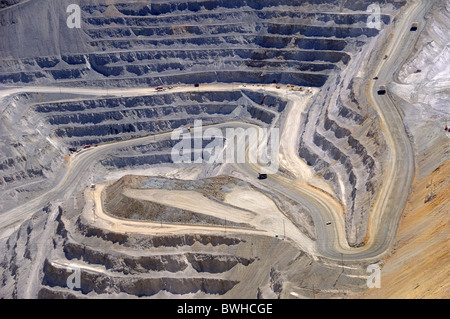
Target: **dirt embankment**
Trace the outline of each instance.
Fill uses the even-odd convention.
[[[399,227],[395,246],[391,252],[386,258],[381,274],[381,289],[369,289],[363,297],[368,298],[408,298],[412,299],[425,298],[439,299],[448,298],[449,294],[448,260],[450,256],[448,246],[449,232],[448,228],[450,204],[448,200],[450,185],[450,178],[448,173],[450,168],[450,159],[448,161],[436,169],[428,176],[420,180],[416,179],[413,185],[411,194]]]
[[[154,177],[132,176],[124,176],[124,177],[107,187],[105,194],[105,207],[107,212],[113,216],[124,219],[147,221],[154,221],[167,223],[223,225],[231,226],[249,227],[247,224],[238,222],[226,221],[224,219],[199,213],[193,211],[165,205],[155,202],[150,199],[146,200],[133,198],[126,195],[127,189],[142,189],[195,190],[205,197],[217,202],[223,201],[227,190],[227,186],[236,184],[240,181],[232,177],[222,176],[196,181],[186,181]]]

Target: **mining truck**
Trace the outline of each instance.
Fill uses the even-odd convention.
[[[377,90],[378,95],[385,95],[386,93],[386,86],[382,85],[380,85],[378,91]]]

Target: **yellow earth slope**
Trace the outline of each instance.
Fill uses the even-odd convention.
[[[395,246],[391,252],[385,258],[381,273],[381,288],[368,289],[363,298],[449,298],[449,232],[448,223],[450,178],[449,174],[450,159],[422,180],[415,179],[410,197],[400,223]]]

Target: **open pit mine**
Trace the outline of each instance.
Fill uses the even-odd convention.
[[[0,0],[0,299],[102,298],[189,299],[418,298],[449,298],[448,260],[450,165],[450,1],[441,0],[141,0]]]

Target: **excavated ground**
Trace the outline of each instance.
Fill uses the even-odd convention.
[[[195,120],[202,120],[204,125],[216,124],[234,120],[241,120],[263,126],[277,123],[277,112],[283,112],[287,103],[279,98],[261,93],[248,95],[244,90],[232,92],[180,93],[133,97],[88,97],[63,94],[21,94],[8,98],[5,109],[2,114],[0,132],[5,137],[0,143],[2,154],[0,160],[1,173],[0,184],[1,208],[5,211],[14,206],[16,202],[41,194],[65,165],[61,159],[72,152],[68,150],[73,147],[79,149],[87,145],[95,145],[145,136],[184,127],[193,126]],[[102,164],[107,167],[122,168],[142,165],[172,162],[170,152],[177,141],[167,140],[121,150],[117,155],[102,159]],[[32,159],[28,154],[37,154]]]
[[[96,95],[57,93],[21,93],[1,98],[0,137],[0,210],[6,212],[20,203],[47,193],[70,164],[69,148],[110,144],[192,126],[196,119],[207,125],[238,121],[264,127],[283,127],[290,105],[282,95],[290,93],[284,84],[279,95],[235,85],[231,91],[185,92],[131,95],[109,94],[107,89],[202,83],[279,83],[321,88],[297,114],[300,136],[295,151],[312,173],[327,182],[326,192],[343,203],[346,238],[350,246],[360,247],[367,237],[368,214],[382,182],[388,150],[378,115],[365,99],[365,79],[372,76],[363,68],[376,58],[381,43],[388,40],[394,20],[406,1],[379,1],[383,11],[381,31],[366,26],[370,1],[255,1],[154,1],[150,7],[141,2],[95,1],[82,4],[83,27],[68,34],[65,26],[42,28],[42,22],[60,26],[58,12],[65,12],[64,3],[50,0],[30,1],[2,1],[0,15],[2,30],[0,37],[0,83],[5,86],[102,87]],[[326,298],[359,296],[366,290],[367,262],[341,262],[311,255],[298,249],[296,240],[316,241],[315,225],[307,208],[270,190],[249,184],[249,176],[217,165],[176,165],[170,157],[175,141],[156,140],[120,147],[96,161],[79,177],[77,187],[33,215],[7,238],[0,239],[0,298],[139,298]],[[446,49],[441,30],[448,8],[438,7],[426,18],[429,25],[417,44],[419,53],[411,58],[389,89],[405,120],[405,126],[416,148],[417,175],[394,249],[384,260],[382,289],[367,291],[366,297],[446,297],[448,284],[445,276],[448,173],[448,160],[448,138],[432,126],[437,117],[440,125],[445,122],[445,90],[440,83],[443,77],[436,71],[446,65],[444,57],[432,61],[435,68],[428,69],[419,63]],[[274,223],[269,219],[251,225],[216,212],[176,206],[171,199],[179,193],[212,206],[222,204],[249,213],[260,198],[279,215],[277,234],[286,221],[289,238],[279,238],[256,226]],[[99,205],[86,189],[88,184],[109,181],[108,187],[99,200],[108,218],[103,220],[95,212]],[[67,279],[73,267],[81,269],[81,289],[68,289]],[[153,177],[131,176],[129,171],[138,169]],[[427,37],[433,37],[436,44],[424,50]],[[444,145],[435,156],[428,156],[440,143]],[[425,120],[416,128],[418,110]],[[432,78],[431,90],[422,83],[427,78]],[[178,227],[194,227],[195,231],[179,231]],[[430,115],[423,101],[434,105]],[[23,27],[24,15],[33,27]],[[282,169],[279,174],[289,176],[293,173]],[[234,191],[244,187],[239,198]],[[51,30],[43,36],[41,29]],[[258,213],[267,213],[267,206]],[[126,177],[110,178],[114,174]],[[395,283],[395,288],[384,283]]]
[[[11,84],[22,83],[37,84],[50,84],[57,80],[60,85],[105,87],[105,85],[123,87],[182,83],[186,84],[219,82],[264,83],[281,82],[309,86],[322,86],[332,71],[348,64],[352,52],[356,52],[368,39],[377,35],[379,30],[365,26],[369,14],[365,11],[372,2],[365,0],[357,3],[315,0],[306,4],[301,1],[222,1],[156,2],[149,4],[118,1],[111,2],[81,3],[82,28],[70,31],[70,38],[64,37],[68,30],[53,30],[47,34],[41,34],[40,28],[28,30],[15,23],[25,9],[36,14],[35,19],[43,18],[41,12],[54,12],[56,17],[44,18],[50,25],[59,25],[57,12],[65,12],[64,3],[46,0],[38,3],[32,1],[0,12],[5,30],[0,53],[4,58],[0,72],[0,83]],[[386,14],[381,14],[381,22],[385,25],[391,22],[390,14],[403,5],[404,1],[383,1]],[[26,46],[12,42],[12,34],[19,34],[29,41]],[[17,58],[11,60],[6,52]],[[49,39],[42,42],[35,39]]]
[[[240,181],[235,178],[225,176],[221,176],[210,179],[205,179],[190,181],[167,179],[156,177],[152,178],[135,176],[126,176],[106,188],[104,196],[105,206],[105,210],[111,215],[119,218],[160,222],[169,223],[196,224],[201,223],[213,225],[241,226],[251,227],[243,223],[238,223],[228,220],[228,224],[224,219],[198,213],[184,209],[166,205],[150,199],[140,199],[129,195],[135,190],[150,190],[187,191],[191,190],[197,192],[206,198],[218,203],[223,201],[228,187],[232,187]]]
[[[219,297],[232,298],[293,298],[291,292],[307,297],[318,296],[330,298],[348,294],[361,293],[364,289],[363,271],[359,263],[342,265],[329,261],[315,258],[297,250],[289,241],[263,235],[254,235],[230,231],[232,227],[220,231],[214,230],[215,235],[200,234],[194,235],[159,235],[151,236],[134,233],[119,233],[97,228],[84,218],[79,218],[79,212],[72,211],[73,204],[61,209],[56,221],[57,225],[57,235],[54,239],[54,247],[45,259],[43,271],[42,284],[38,294],[39,298],[96,297],[104,296],[125,298],[138,297],[167,298],[189,297],[198,298],[215,298]],[[68,268],[78,266],[81,270],[81,289],[71,290],[67,288]],[[270,257],[277,254],[276,262]]]
[[[394,248],[384,259],[384,265],[382,269],[381,288],[367,291],[363,297],[368,298],[431,298],[444,299],[449,297],[448,263],[449,255],[448,243],[449,233],[448,225],[449,199],[450,133],[443,130],[450,120],[448,104],[450,76],[449,67],[448,43],[450,39],[448,32],[450,17],[450,3],[437,1],[426,17],[426,24],[416,44],[415,51],[399,71],[397,81],[392,84],[393,97],[396,104],[401,107],[406,128],[415,147],[416,174],[406,208],[401,220]]]
[[[111,87],[115,86],[128,87],[222,82],[267,83],[275,82],[323,88],[324,94],[317,97],[311,107],[303,114],[298,154],[311,168],[313,172],[326,180],[345,207],[347,240],[353,246],[363,245],[367,231],[367,213],[375,198],[381,180],[376,178],[383,172],[382,164],[386,151],[376,114],[367,104],[358,102],[363,89],[357,80],[362,76],[356,74],[380,37],[385,37],[393,17],[406,2],[402,1],[383,1],[382,30],[367,27],[369,1],[349,2],[315,0],[307,3],[277,0],[263,3],[252,1],[215,1],[154,3],[149,7],[145,4],[120,2],[82,5],[83,28],[72,30],[70,42],[55,31],[54,39],[59,39],[57,56],[50,40],[45,47],[37,43],[25,51],[9,44],[9,33],[34,38],[15,23],[20,10],[34,10],[36,3],[31,1],[5,11],[5,49],[18,59],[2,58],[0,79],[3,84],[39,84],[67,86]],[[27,138],[41,149],[35,165],[27,165],[27,171],[13,169],[2,177],[4,209],[10,208],[13,200],[21,200],[31,185],[30,196],[42,193],[36,184],[31,184],[35,177],[53,177],[62,164],[54,149],[65,152],[64,144],[78,147],[126,139],[190,125],[188,120],[201,119],[208,125],[236,118],[236,106],[245,106],[253,119],[268,125],[274,121],[275,114],[257,106],[264,98],[244,91],[231,93],[164,95],[166,99],[148,97],[104,99],[35,104],[37,122],[30,117],[30,128],[39,127],[39,133]],[[169,161],[167,153],[158,151],[145,156],[119,155],[103,161],[103,165],[122,168],[147,162],[162,163]],[[26,145],[20,154],[15,155],[7,139],[4,163],[16,163],[29,152]],[[42,8],[58,12],[61,5],[48,0],[41,3]],[[4,127],[15,127],[18,115],[11,106],[10,111],[16,118],[6,117]],[[42,135],[51,138],[51,145],[36,140]],[[17,140],[9,131],[6,138]],[[283,112],[279,106],[272,111]],[[25,183],[28,188],[19,187]]]

